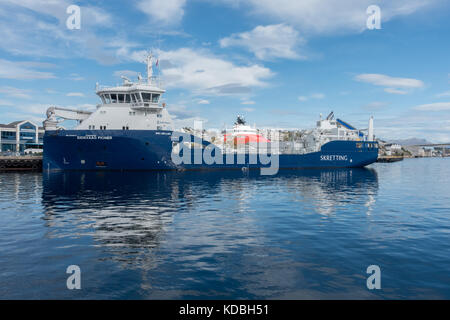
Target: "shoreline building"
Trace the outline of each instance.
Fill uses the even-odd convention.
[[[29,120],[20,120],[22,121],[17,121],[6,124],[0,124],[0,152],[24,152],[27,148],[42,149],[43,147],[43,142],[44,128],[37,125],[33,122]]]

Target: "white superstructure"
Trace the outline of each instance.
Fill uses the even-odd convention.
[[[288,134],[280,134],[280,146],[281,152],[286,153],[302,154],[319,151],[323,145],[331,141],[373,141],[373,117],[370,118],[369,123],[369,129],[359,130],[347,123],[339,119],[334,119],[334,114],[332,111],[324,120],[321,114],[319,120],[316,124],[316,128],[309,130],[290,131]],[[369,131],[368,135],[363,133],[363,131]]]
[[[237,120],[234,125],[232,130],[232,134],[233,136],[246,135],[256,135],[257,133],[257,129],[246,124],[246,123],[243,117],[238,115]]]
[[[98,105],[95,111],[91,112],[52,107],[47,112],[47,120],[43,123],[46,130],[57,130],[58,118],[73,120],[77,120],[78,124],[74,130],[173,130],[173,124],[170,116],[166,109],[166,104],[161,102],[161,98],[165,91],[161,89],[158,79],[153,76],[153,60],[152,55],[148,55],[146,60],[147,64],[147,78],[144,82],[139,74],[137,82],[133,82],[122,75],[123,82],[121,86],[105,87],[100,87],[97,83],[96,93],[100,98],[102,103]]]

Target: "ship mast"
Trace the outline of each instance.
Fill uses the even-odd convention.
[[[148,84],[151,84],[151,80],[153,73],[153,66],[152,68],[153,58],[151,53],[147,56],[146,60],[147,66],[147,80]]]

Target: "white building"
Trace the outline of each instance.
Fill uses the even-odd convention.
[[[31,148],[38,149],[42,149],[43,145],[43,141],[44,129],[33,122],[29,120],[18,121],[12,122],[8,124],[0,124],[0,152],[24,152],[25,149]]]

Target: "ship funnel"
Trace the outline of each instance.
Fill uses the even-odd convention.
[[[368,135],[368,139],[369,141],[373,141],[374,137],[373,130],[373,116],[371,116],[369,120]]]

